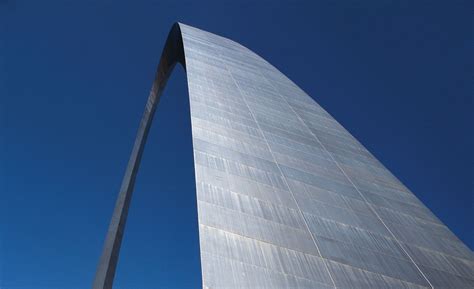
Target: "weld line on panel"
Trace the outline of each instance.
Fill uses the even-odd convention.
[[[297,209],[295,208],[289,207],[283,204],[274,203],[270,201],[266,200],[240,192],[229,189],[226,189],[219,186],[202,181],[198,181],[198,182],[203,184],[212,186],[223,190],[236,195],[247,197],[256,201],[261,202],[268,206],[273,206],[293,211],[297,214]],[[205,202],[207,201],[202,201]]]
[[[286,185],[287,186],[290,193],[296,204],[304,222],[309,234],[310,235],[317,250],[319,255],[322,257],[322,255],[314,237],[310,230],[306,220],[295,197],[294,196],[292,191],[288,183],[287,182],[286,178],[281,169],[273,154],[273,152],[271,148],[268,144],[268,142],[262,130],[253,113],[248,105],[242,92],[241,91],[240,87],[235,80],[230,70],[228,69],[226,64],[224,62],[224,66],[225,66],[227,71],[234,82],[240,93],[242,95],[243,101],[247,106],[249,110],[252,115],[257,126],[261,132],[266,143],[273,157],[274,161],[277,166]],[[335,289],[337,287],[329,269],[328,265],[324,262],[325,267],[331,280]]]
[[[426,276],[405,249],[404,247],[385,223],[383,220],[367,200],[357,187],[352,180],[346,173],[330,152],[326,148],[316,135],[310,130],[304,121],[288,102],[284,96],[280,95],[283,100],[289,105],[290,109],[295,113],[302,123],[309,131],[336,164],[352,185],[358,192],[367,204],[371,210],[375,213],[377,217],[399,245],[408,257],[431,287],[433,289],[435,288]],[[267,80],[267,81],[271,86],[272,84],[266,77],[266,76],[262,74],[262,77]],[[279,93],[276,87],[275,90]]]
[[[241,238],[254,241],[258,243],[259,242],[272,247],[280,248],[284,250],[296,252],[300,254],[310,256],[321,260],[318,261],[323,262],[325,258],[296,250],[285,247],[280,246],[275,244],[266,242],[256,239],[245,236],[212,226],[202,224],[200,225],[208,228],[223,232],[230,235],[234,235]],[[242,263],[261,268],[264,268],[270,271],[281,273],[287,275],[294,276],[300,278],[309,280],[326,285],[330,284],[325,283],[302,276],[275,270],[270,268],[257,265],[251,263],[245,262],[241,260],[226,256],[217,254],[209,251],[204,250],[202,251],[215,256],[223,257],[228,259],[235,260]],[[346,265],[349,266],[351,265]]]
[[[270,220],[263,217],[258,216],[248,213],[225,207],[221,205],[200,199],[197,199],[201,202],[217,207],[224,209],[229,211],[236,212],[243,215],[252,217],[256,219],[263,220],[267,222],[268,222],[279,225],[279,226],[288,227],[294,230],[305,232],[305,229],[303,228],[295,227],[287,224],[281,223],[278,222],[274,220]]]
[[[233,258],[225,257],[227,256],[218,255],[208,251],[202,251],[202,252],[214,257],[222,258],[233,261],[238,263],[247,265],[251,267],[262,269],[269,272],[274,274],[292,277],[296,279],[300,279],[309,281],[312,283],[316,283],[328,287],[332,285],[328,284],[313,280],[314,279],[309,279],[305,277],[295,275],[286,273],[285,272],[277,271],[270,269],[266,267],[259,266],[245,262]]]
[[[320,256],[313,255],[307,252],[304,252],[275,244],[265,241],[251,237],[247,236],[231,231],[230,231],[210,225],[200,223],[202,224],[199,225],[211,228],[216,230],[225,232],[229,234],[236,235],[243,238],[252,240],[272,246],[277,247],[291,251],[315,257],[325,261],[338,264],[344,266],[353,268],[360,271],[364,272],[399,281],[403,283],[412,284],[420,287],[427,288],[426,286],[405,280],[375,272],[365,269],[347,264]],[[221,256],[219,255],[213,254],[205,250],[206,253],[216,256]],[[238,261],[245,264],[253,265],[251,264],[246,262]],[[228,259],[236,260],[232,258],[228,258]],[[252,265],[257,267],[261,266]],[[266,268],[269,270],[271,269]]]

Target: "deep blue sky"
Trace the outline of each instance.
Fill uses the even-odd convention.
[[[116,197],[164,41],[173,22],[180,21],[236,40],[264,57],[292,79],[336,118],[398,177],[444,222],[470,247],[474,248],[473,221],[473,59],[472,50],[473,36],[472,5],[467,1],[237,1],[38,1],[0,0],[0,289],[70,289],[90,287]],[[200,278],[189,115],[184,70],[179,66],[170,81],[156,115],[144,156],[131,207],[116,280],[116,288],[197,288]]]

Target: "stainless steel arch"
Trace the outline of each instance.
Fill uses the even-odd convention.
[[[118,197],[93,285],[94,289],[111,288],[136,175],[150,125],[162,91],[175,64],[179,62],[186,68],[190,101],[197,197],[203,288],[474,288],[474,254],[395,177],[346,130],[310,97],[277,69],[248,49],[228,39],[182,24],[174,24],[167,39]]]
[[[112,288],[122,240],[135,181],[147,137],[156,108],[169,77],[176,63],[181,63],[185,69],[183,43],[179,24],[175,23],[170,31],[164,48],[162,54],[148,99],[131,154],[121,186],[107,234],[104,246],[95,277],[93,285],[93,289]]]

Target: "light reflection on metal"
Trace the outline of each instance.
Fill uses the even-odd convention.
[[[309,96],[273,66],[246,48],[228,39],[182,24],[175,24],[169,34],[141,123],[109,228],[93,287],[95,289],[111,288],[114,276],[134,182],[150,125],[162,91],[175,64],[179,61],[186,69],[190,101],[203,284],[206,288],[474,288],[474,254],[395,177],[380,163],[346,130]]]

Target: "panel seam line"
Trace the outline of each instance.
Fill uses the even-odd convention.
[[[255,122],[272,156],[274,161],[278,168],[281,174],[282,178],[288,189],[295,203],[308,231],[320,257],[323,258],[323,257],[315,239],[310,229],[306,219],[288,183],[284,174],[280,167],[268,142],[261,128],[252,111],[246,102],[245,97],[240,87],[237,83],[233,76],[231,71],[230,71],[225,63],[224,64],[226,69],[239,91],[243,101],[247,107]],[[337,289],[337,287],[329,269],[327,262],[323,262],[334,287]]]
[[[275,89],[277,94],[283,99],[300,120],[305,127],[307,128],[310,133],[318,142],[326,152],[331,158],[348,180],[361,196],[369,207],[374,213],[387,230],[392,236],[421,274],[431,287],[433,289],[434,287],[419,267],[415,262],[411,256],[405,249],[401,242],[396,237],[376,211],[361,192],[352,180],[333,156],[331,152],[328,151],[324,145],[319,139],[311,130],[304,121],[288,102],[273,85],[262,73],[260,73],[265,80]],[[310,97],[313,102],[314,100]]]

